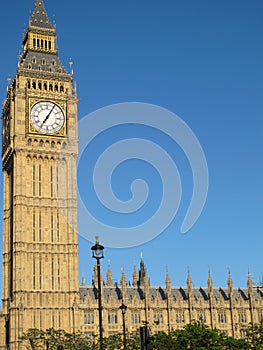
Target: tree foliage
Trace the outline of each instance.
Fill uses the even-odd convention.
[[[166,349],[175,350],[187,349],[192,350],[206,350],[204,349],[216,350],[235,349],[242,350],[249,349],[248,344],[243,340],[238,340],[227,336],[223,333],[218,330],[213,330],[204,324],[195,322],[185,326],[184,329],[174,331],[168,334],[161,332],[154,335],[154,340],[151,345],[151,349],[158,350],[162,350]]]
[[[37,329],[30,329],[22,335],[21,340],[25,341],[28,349],[34,350],[38,349],[53,350],[63,349],[64,350],[70,349],[87,350],[97,350],[98,348],[95,342],[88,338],[81,332],[73,333],[68,333],[63,330],[57,330],[50,328],[45,331],[41,331]]]
[[[254,324],[254,325],[250,323],[249,325],[243,328],[243,334],[245,334],[245,336],[244,338],[246,341],[250,346],[250,348],[248,349],[259,350],[263,349],[263,321],[262,321],[258,324]]]
[[[263,322],[256,325],[251,324],[243,328],[244,339],[234,339],[215,329],[211,329],[203,323],[194,322],[187,325],[182,329],[173,331],[168,334],[161,332],[156,333],[150,342],[149,347],[150,350],[204,350],[263,350]],[[35,350],[39,349],[48,350],[68,349],[89,350],[99,350],[98,338],[90,339],[80,332],[74,333],[68,333],[63,330],[55,330],[51,328],[45,331],[41,331],[37,329],[29,329],[21,338],[29,350]],[[123,334],[115,334],[103,339],[103,349],[110,350],[123,349]],[[126,334],[126,346],[127,350],[140,350],[140,341],[139,332]]]

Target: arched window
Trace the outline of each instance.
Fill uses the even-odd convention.
[[[40,89],[42,89],[42,85],[41,82],[38,82],[38,89],[42,90]]]
[[[36,89],[36,82],[34,80],[32,84],[33,89]]]
[[[54,89],[54,91],[58,92],[58,86],[59,85],[55,84]]]
[[[49,90],[52,91],[53,91],[53,87],[51,83],[49,86]]]
[[[43,86],[44,86],[44,90],[47,90],[47,83],[45,82]]]
[[[64,86],[62,84],[60,87],[60,92],[64,92]]]
[[[51,50],[51,40],[50,42],[49,40],[48,45],[49,50]]]
[[[30,80],[28,80],[27,85],[28,89],[32,88],[31,87]]]
[[[37,39],[33,38],[33,46],[35,49],[36,45],[36,40]]]

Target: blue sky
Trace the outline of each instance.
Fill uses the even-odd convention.
[[[117,136],[132,132],[142,137],[144,132],[171,152],[180,172],[183,187],[182,202],[175,219],[161,235],[144,245],[127,249],[105,248],[104,271],[110,259],[114,279],[119,280],[123,264],[129,281],[132,277],[133,264],[138,265],[141,251],[153,285],[164,285],[167,264],[173,284],[179,286],[185,285],[189,265],[194,286],[205,286],[209,267],[216,286],[226,286],[228,267],[231,271],[235,286],[245,286],[248,269],[255,283],[259,281],[263,272],[262,264],[263,192],[262,138],[263,92],[263,24],[262,20],[263,4],[260,0],[250,1],[238,0],[144,1],[113,0],[109,1],[72,1],[45,0],[45,6],[50,19],[55,18],[57,26],[59,57],[67,69],[70,56],[74,63],[74,74],[78,85],[79,105],[79,119],[106,105],[123,102],[144,102],[161,106],[173,112],[186,122],[196,135],[204,151],[207,160],[209,173],[209,192],[202,214],[197,222],[187,234],[182,235],[179,230],[191,197],[192,180],[188,165],[177,146],[163,140],[163,135],[141,128],[112,130],[114,134],[105,133],[103,141],[93,145],[95,151],[90,150],[90,157],[94,156],[101,144],[108,143]],[[34,0],[1,3],[1,19],[0,24],[2,53],[0,57],[0,100],[4,99],[6,92],[7,76],[15,74],[18,53],[21,48],[22,35],[34,6]],[[149,166],[140,162],[122,169],[117,169],[114,187],[118,196],[125,198],[129,193],[129,181],[124,178],[136,169],[134,174],[149,180],[151,192],[150,200],[154,200],[140,213],[149,217],[160,199],[160,187],[158,174]],[[83,273],[90,284],[92,274],[91,243],[80,237],[80,278]],[[104,220],[115,220],[111,213],[106,213]],[[103,219],[104,212],[98,208],[95,214]],[[85,196],[86,188],[82,185],[83,179],[79,174],[80,185]]]

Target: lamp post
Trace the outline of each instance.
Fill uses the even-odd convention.
[[[96,243],[95,245],[91,247],[92,253],[92,257],[96,259],[97,266],[98,280],[98,301],[99,321],[99,335],[100,345],[99,350],[103,350],[103,336],[102,317],[102,310],[101,291],[101,274],[100,263],[100,259],[104,258],[103,252],[104,248],[104,246],[100,245],[98,236],[96,236]]]
[[[122,302],[122,303],[120,307],[122,313],[123,327],[123,350],[126,350],[126,332],[125,319],[125,315],[127,308],[127,306],[123,303],[123,299]]]

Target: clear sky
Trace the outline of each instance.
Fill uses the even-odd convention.
[[[138,265],[141,251],[153,285],[164,285],[166,266],[168,266],[173,285],[182,286],[186,284],[188,265],[195,286],[205,286],[209,267],[216,286],[226,286],[228,268],[230,269],[235,286],[245,286],[248,269],[255,284],[262,280],[263,266],[262,252],[263,206],[262,123],[263,109],[263,2],[259,0],[187,0],[183,1],[173,0],[118,0],[80,1],[44,0],[50,20],[55,18],[57,27],[59,56],[67,70],[70,57],[74,63],[74,76],[78,84],[79,106],[79,119],[102,107],[121,102],[145,102],[163,107],[178,115],[194,132],[202,147],[207,160],[209,175],[209,191],[203,211],[195,225],[184,235],[180,233],[180,228],[188,206],[193,188],[191,171],[181,149],[169,139],[165,141],[163,134],[146,127],[121,128],[110,131],[101,136],[86,153],[85,165],[97,155],[102,146],[122,137],[137,137],[151,139],[169,152],[176,163],[182,182],[182,200],[176,217],[165,231],[152,240],[140,246],[123,249],[106,248],[103,268],[104,274],[110,259],[114,279],[119,281],[123,264],[128,280],[132,279],[133,264]],[[34,6],[34,0],[2,2],[0,16],[1,49],[0,62],[0,100],[5,99],[8,74],[14,76],[22,41],[22,35]],[[141,177],[148,181],[150,194],[145,208],[136,217],[125,215],[124,226],[136,220],[140,222],[152,215],[160,200],[162,187],[158,173],[144,162],[133,160],[122,168],[118,168],[112,180],[116,195],[123,199],[129,199],[131,179]],[[83,273],[87,283],[91,282],[93,263],[90,249],[91,243],[80,236],[80,279]],[[102,220],[119,224],[123,218],[96,206],[96,200],[87,198],[87,206]],[[90,195],[90,176],[84,177],[80,172],[78,185],[83,196]]]

